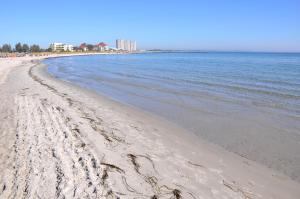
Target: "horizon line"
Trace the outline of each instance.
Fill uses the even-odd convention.
[[[209,50],[191,49],[162,49],[156,48],[158,49],[152,48],[154,49],[143,49],[146,51],[177,51],[194,52],[201,52],[206,53],[213,52],[236,53],[297,53],[295,54],[300,53],[300,51],[269,51],[251,50]]]

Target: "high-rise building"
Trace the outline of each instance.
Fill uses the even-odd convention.
[[[116,42],[116,48],[119,49],[120,47],[120,43],[121,43],[119,39],[117,39]]]
[[[124,40],[124,50],[129,51],[130,51],[130,42],[128,40]]]
[[[133,51],[133,42],[131,41],[129,41],[129,51]]]
[[[136,41],[132,41],[128,40],[117,39],[116,42],[116,48],[120,50],[121,50],[130,51],[128,52],[136,51],[137,47],[136,46]]]
[[[131,41],[131,51],[136,51],[137,49],[136,45],[136,41]]]
[[[116,41],[116,48],[121,50],[125,50],[124,40],[120,39],[119,39],[117,40]]]

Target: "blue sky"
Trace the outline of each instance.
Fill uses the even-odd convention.
[[[0,35],[0,44],[7,43],[25,42],[30,44],[37,43],[46,48],[49,43],[54,41],[75,44],[83,42],[93,43],[104,41],[113,46],[116,38],[121,38],[137,40],[138,47],[144,49],[158,48],[165,49],[177,49],[241,51],[283,51],[300,52],[300,0],[218,0],[108,0],[53,0],[49,1],[27,0],[11,0],[7,1],[1,0],[0,15],[1,24]]]

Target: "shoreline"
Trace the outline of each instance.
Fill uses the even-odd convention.
[[[63,58],[48,60],[42,62],[49,65],[48,72],[59,79],[72,83],[101,94],[124,104],[137,107],[142,110],[164,118],[207,141],[222,147],[226,150],[237,154],[276,170],[300,182],[300,160],[298,155],[300,138],[298,134],[300,127],[297,121],[297,103],[284,95],[289,90],[271,92],[282,86],[270,83],[275,89],[267,89],[259,86],[262,82],[257,85],[249,79],[233,81],[229,83],[221,83],[225,80],[230,82],[230,78],[225,74],[219,79],[209,75],[197,80],[197,75],[191,74],[187,71],[200,70],[199,76],[206,71],[217,74],[213,66],[203,70],[201,63],[193,59],[194,55],[173,54],[169,56],[160,54],[161,55],[117,55],[86,57]],[[190,62],[195,64],[195,70],[189,67],[182,69],[188,73],[182,75],[173,71],[184,66],[183,59],[191,58]],[[246,62],[255,60],[264,66],[266,63],[260,61],[260,58],[252,57],[247,61],[247,57],[239,55],[234,58]],[[209,59],[220,60],[219,54],[208,55]],[[182,61],[175,68],[171,67],[175,58]],[[236,64],[233,60],[234,67],[232,73],[244,73],[247,68],[243,67],[241,72],[235,72]],[[281,62],[283,58],[272,55],[274,62]],[[206,55],[195,55],[195,57],[206,59]],[[211,85],[206,86],[205,82],[215,82]],[[166,70],[166,73],[159,74],[159,70]],[[171,74],[178,77],[178,81],[172,78]],[[228,63],[224,63],[224,71],[228,67]],[[262,71],[258,70],[255,74],[259,75]],[[154,68],[150,60],[155,61]],[[229,57],[222,53],[221,57]],[[259,93],[263,89],[268,92]],[[254,73],[248,75],[255,77]],[[282,105],[285,100],[287,105]],[[287,76],[281,73],[281,77]],[[269,75],[266,79],[272,79]],[[290,60],[286,56],[284,59]],[[233,90],[232,85],[236,85]]]
[[[44,198],[57,198],[62,195],[70,199],[73,193],[78,197],[84,196],[114,198],[130,198],[135,197],[148,198],[156,196],[158,198],[252,198],[296,198],[300,195],[299,184],[285,176],[249,160],[226,151],[214,145],[210,144],[170,123],[133,107],[124,105],[105,97],[66,82],[56,79],[46,72],[46,66],[40,63],[40,60],[17,60],[2,79],[0,70],[0,89],[7,104],[1,104],[1,115],[4,119],[4,113],[10,113],[11,117],[5,119],[0,129],[7,131],[1,138],[1,159],[8,157],[0,166],[1,172],[0,188],[5,187],[0,196],[21,196],[27,184],[27,193],[31,198],[35,194]],[[49,185],[49,191],[43,190],[40,186],[36,187],[38,182],[42,185]],[[19,177],[13,177],[15,172],[19,173]],[[57,177],[47,177],[47,174],[52,174]],[[9,101],[8,96],[13,97],[14,101]],[[27,183],[22,176],[28,176]],[[14,168],[8,166],[13,164]]]

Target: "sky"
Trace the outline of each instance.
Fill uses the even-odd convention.
[[[136,40],[139,49],[167,49],[217,51],[258,51],[281,52],[300,52],[300,0],[147,0],[48,0],[8,0],[10,1],[0,0],[0,44],[9,43],[14,44],[18,42],[31,44],[36,43],[45,48],[52,42],[60,42],[78,45],[83,42],[96,43],[103,41],[114,47],[116,38]]]

